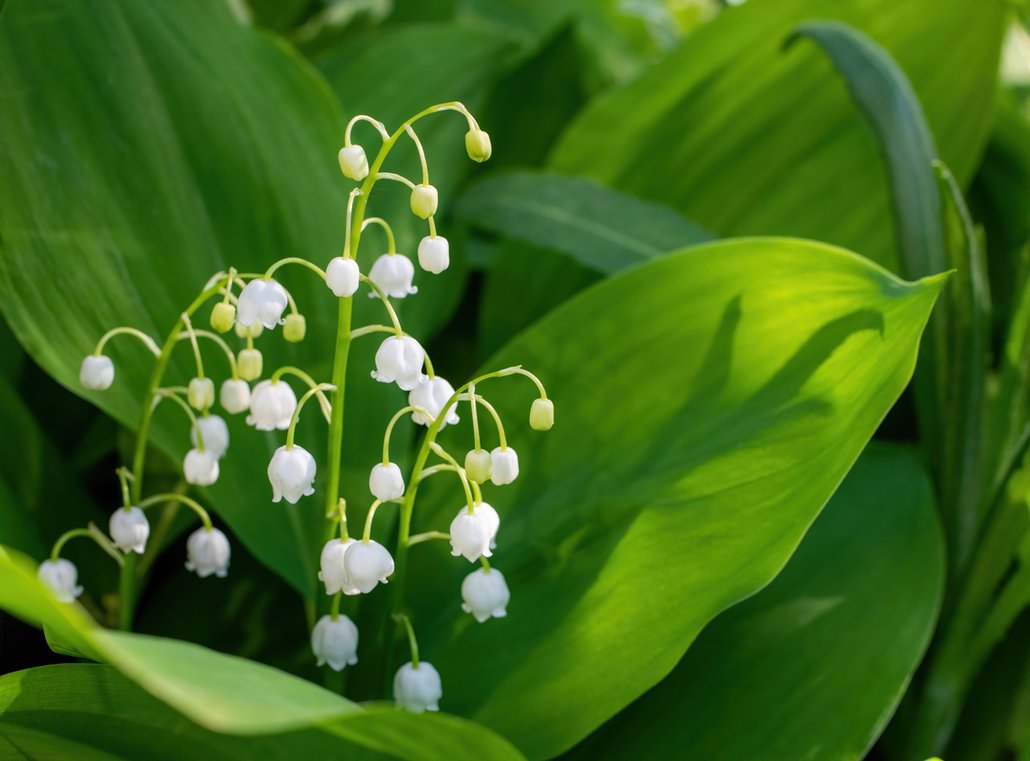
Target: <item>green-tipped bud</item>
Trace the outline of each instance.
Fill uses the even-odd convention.
[[[481,163],[486,161],[492,156],[492,147],[490,137],[488,133],[477,128],[474,128],[466,133],[465,140],[466,149],[469,157],[474,161]]]
[[[257,349],[253,348],[248,348],[240,351],[237,358],[238,374],[243,380],[252,381],[261,377],[263,365],[263,360],[261,352]]]
[[[236,314],[236,310],[233,304],[226,302],[218,302],[214,307],[211,313],[210,320],[211,327],[219,333],[226,333],[232,329],[235,321]]]
[[[291,313],[285,319],[283,330],[283,336],[286,341],[296,343],[304,339],[306,331],[306,322],[304,316],[298,313]]]
[[[549,399],[539,398],[533,401],[530,413],[530,425],[534,430],[545,431],[553,427],[554,423],[554,407],[553,402]]]
[[[437,190],[434,186],[427,184],[421,184],[415,186],[412,191],[410,202],[411,208],[414,214],[423,219],[427,219],[436,213],[438,206],[438,194]]]
[[[484,483],[490,479],[492,468],[492,459],[490,453],[484,449],[473,449],[466,454],[465,461],[465,469],[467,477],[472,481],[479,483]]]
[[[256,338],[260,336],[263,331],[263,327],[261,323],[256,321],[249,326],[245,326],[239,323],[236,323],[235,328],[236,335],[241,338]]]
[[[188,384],[187,397],[189,404],[195,409],[201,411],[209,409],[214,404],[215,396],[215,389],[213,381],[209,378],[201,378],[197,377],[192,379]]]

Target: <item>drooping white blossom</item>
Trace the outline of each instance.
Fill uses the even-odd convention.
[[[225,420],[217,415],[206,415],[198,418],[197,422],[199,427],[205,450],[219,459],[224,456],[229,446],[229,431]],[[194,447],[198,446],[197,430],[191,427],[190,436],[191,442]]]
[[[359,592],[368,593],[379,583],[387,583],[387,579],[394,572],[394,561],[388,550],[382,545],[374,540],[356,542],[348,547],[344,555],[344,564],[346,576]]]
[[[482,557],[491,557],[493,542],[499,523],[496,512],[487,503],[476,503],[471,514],[466,507],[461,508],[450,524],[450,541],[452,549],[451,556],[462,556],[471,562],[476,562]]]
[[[260,322],[264,328],[271,329],[283,322],[282,316],[288,304],[287,292],[275,279],[256,278],[247,283],[238,297],[236,320],[238,324],[248,327],[255,322]]]
[[[463,610],[472,614],[478,622],[482,623],[491,617],[500,618],[506,616],[506,607],[510,599],[510,592],[502,573],[494,568],[481,568],[469,574],[462,582],[461,591],[463,602],[462,606]]]
[[[449,267],[449,243],[445,237],[432,235],[423,238],[420,242],[417,250],[419,263],[424,270],[434,274],[439,274]]]
[[[369,169],[366,153],[361,145],[350,145],[341,148],[338,154],[338,159],[341,170],[346,177],[355,181],[360,181],[367,177]]]
[[[492,463],[490,479],[493,484],[498,486],[510,484],[516,479],[519,473],[519,463],[516,451],[510,447],[497,447],[491,451],[491,459]]]
[[[417,385],[409,392],[408,405],[420,407],[432,415],[432,419],[427,419],[426,415],[417,411],[412,413],[412,421],[417,424],[429,426],[441,412],[444,406],[454,393],[454,388],[447,380],[439,376],[429,377],[422,375]],[[456,405],[451,405],[440,426],[440,431],[449,424],[457,424],[460,420],[457,413]]]
[[[218,577],[226,577],[231,555],[229,543],[224,533],[216,528],[207,529],[202,527],[192,533],[187,541],[187,559],[185,566],[188,571],[195,572],[199,577],[204,578],[213,574]]]
[[[368,277],[377,286],[389,297],[396,298],[402,298],[417,293],[418,289],[412,283],[414,275],[414,267],[410,259],[403,254],[387,253],[378,257],[371,267]],[[374,292],[369,295],[375,298]]]
[[[287,430],[297,405],[297,397],[289,384],[280,380],[276,381],[266,380],[257,384],[251,392],[250,414],[246,419],[247,424],[252,426],[259,430]]]
[[[311,646],[319,667],[326,664],[335,671],[341,671],[348,665],[357,664],[358,629],[351,619],[345,615],[338,615],[335,619],[330,615],[323,615],[313,628],[311,635]]]
[[[211,451],[206,449],[202,451],[196,448],[188,451],[183,462],[183,471],[185,480],[191,484],[199,486],[208,486],[216,482],[219,476],[219,466],[218,457]]]
[[[355,260],[351,258],[336,257],[329,262],[326,271],[326,284],[337,297],[349,297],[354,295],[358,288],[360,279],[360,270]]]
[[[150,525],[142,509],[132,505],[129,509],[119,508],[112,514],[109,523],[109,532],[115,545],[124,552],[135,552],[142,555],[145,551],[146,545],[150,532]]]
[[[384,340],[377,351],[375,359],[376,369],[371,375],[376,381],[388,383],[395,382],[402,390],[410,391],[418,385],[422,378],[422,369],[426,353],[416,340],[408,336],[392,336]]]
[[[346,552],[357,541],[352,538],[345,540],[335,538],[326,543],[321,553],[320,560],[320,570],[318,576],[325,586],[326,594],[333,595],[341,591],[348,595],[360,595],[360,591],[347,576],[344,560]]]
[[[413,713],[420,713],[439,710],[439,701],[442,697],[442,684],[439,672],[427,661],[420,661],[417,667],[410,661],[399,669],[395,675],[393,687],[395,701],[399,707]]]
[[[115,375],[115,370],[112,360],[104,355],[89,355],[84,358],[80,368],[79,379],[84,388],[91,390],[107,390],[112,385]]]
[[[316,475],[316,463],[314,457],[301,446],[280,446],[274,453],[267,468],[268,477],[273,489],[273,502],[279,502],[284,499],[291,504],[297,503],[301,497],[314,493],[313,483]]]
[[[404,494],[405,484],[400,468],[394,462],[376,464],[371,471],[369,479],[369,487],[371,492],[378,500],[387,501],[399,498]]]
[[[77,568],[71,561],[59,557],[56,561],[46,560],[41,563],[38,570],[38,578],[52,593],[59,602],[70,603],[82,594],[83,587],[77,584]]]
[[[249,383],[239,378],[228,378],[222,384],[220,391],[220,404],[229,414],[238,414],[248,409],[251,402],[251,393]]]

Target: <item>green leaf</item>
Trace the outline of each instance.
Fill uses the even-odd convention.
[[[513,740],[531,758],[550,757],[571,746],[665,676],[704,626],[719,612],[764,586],[779,571],[912,375],[919,337],[943,281],[938,277],[907,285],[862,258],[830,246],[792,239],[744,239],[695,247],[630,270],[588,290],[518,337],[486,366],[492,369],[518,362],[539,373],[556,405],[556,426],[547,435],[528,432],[529,384],[491,382],[480,387],[508,422],[508,440],[521,456],[523,475],[509,488],[484,494],[503,517],[493,564],[505,573],[514,593],[507,618],[477,626],[459,609],[454,592],[470,567],[454,563],[443,548],[415,548],[424,559],[409,595],[424,656],[446,675],[444,707],[481,721]],[[452,492],[419,504],[414,531],[445,527],[461,503]]]
[[[841,244],[896,270],[884,173],[866,124],[844,96],[828,63],[813,49],[781,50],[781,43],[798,24],[814,18],[834,19],[854,25],[888,50],[908,76],[923,107],[941,155],[962,183],[970,178],[989,130],[1005,8],[1001,0],[972,4],[962,0],[910,0],[901,11],[893,0],[781,0],[774,2],[750,2],[722,13],[636,81],[601,97],[581,113],[552,153],[551,168],[566,174],[591,176],[618,190],[668,204],[718,235],[789,234]],[[952,53],[942,58],[942,46]]]
[[[720,615],[701,635],[671,674],[577,749],[578,757],[602,760],[634,757],[766,761],[809,758],[862,759],[894,710],[929,641],[939,608],[944,582],[944,551],[929,480],[915,454],[898,447],[872,445],[862,456],[781,573],[765,590]]]
[[[471,187],[463,196],[457,210],[458,216],[472,226],[563,252],[582,264],[605,274],[610,274],[686,246],[711,240],[712,236],[671,209],[612,190],[589,180],[535,172],[513,172],[491,176]]]

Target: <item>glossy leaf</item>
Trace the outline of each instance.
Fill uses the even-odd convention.
[[[670,675],[576,750],[577,757],[601,760],[634,757],[766,761],[809,758],[861,759],[889,719],[930,639],[939,608],[944,580],[944,551],[929,481],[915,453],[894,446],[869,446],[782,571],[766,589],[722,614],[705,630]]]
[[[898,262],[892,242],[887,183],[866,124],[845,97],[829,65],[815,49],[800,47],[783,53],[781,44],[798,24],[822,17],[851,24],[884,46],[906,72],[923,107],[941,155],[962,183],[969,179],[988,133],[1004,16],[1002,0],[971,4],[962,0],[913,0],[900,7],[892,0],[780,0],[776,2],[751,2],[724,12],[634,82],[597,100],[578,117],[554,151],[551,168],[566,174],[589,175],[619,190],[669,204],[717,235],[792,234],[844,245],[896,270]]]
[[[502,732],[532,758],[550,757],[571,746],[667,674],[702,628],[720,611],[756,591],[776,575],[910,378],[920,335],[943,280],[937,278],[906,285],[864,259],[826,245],[790,239],[746,239],[695,247],[630,270],[588,290],[518,337],[486,365],[492,369],[519,362],[539,373],[556,405],[556,426],[547,435],[528,432],[529,384],[491,382],[478,389],[497,405],[508,422],[508,442],[520,452],[523,474],[512,486],[483,495],[501,512],[502,526],[492,563],[506,574],[514,594],[506,618],[479,626],[459,610],[455,591],[469,567],[448,557],[444,549],[417,548],[431,568],[408,579],[423,655],[449,676],[444,706]],[[446,526],[461,501],[452,491],[416,511],[417,531]]]

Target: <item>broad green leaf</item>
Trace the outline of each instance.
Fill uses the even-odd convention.
[[[567,254],[580,263],[605,274],[610,274],[683,247],[712,240],[712,236],[671,209],[611,190],[589,180],[535,172],[515,172],[490,176],[472,187],[463,195],[457,214],[470,225]]]
[[[601,98],[583,111],[554,150],[550,167],[565,174],[588,175],[622,191],[669,204],[717,235],[791,234],[840,244],[896,270],[885,176],[866,123],[847,100],[828,62],[809,46],[783,52],[781,44],[799,23],[822,17],[854,25],[887,49],[907,74],[923,107],[942,157],[963,184],[970,178],[989,130],[1005,7],[1001,0],[970,3],[965,0],[911,0],[899,6],[894,0],[755,0],[725,11],[636,81]]]
[[[62,643],[91,659],[106,661],[139,686],[205,729],[234,735],[261,736],[317,728],[364,747],[403,758],[435,759],[443,755],[472,759],[477,757],[520,758],[507,743],[480,727],[454,717],[442,716],[424,719],[384,707],[366,709],[312,683],[267,666],[182,641],[96,628],[77,605],[56,603],[35,578],[35,563],[17,553],[0,548],[0,607],[31,622],[47,626]],[[55,692],[68,699],[81,690],[97,692],[97,679],[106,680],[110,688],[100,691],[122,705],[129,702],[144,714],[160,716],[164,731],[179,731],[181,719],[169,721],[171,712],[150,699],[139,700],[139,691],[100,666],[74,667],[74,674],[60,666],[43,669],[47,676],[36,677],[41,670],[23,671],[0,682],[0,724],[8,723],[20,700],[53,707]],[[86,701],[116,723],[127,713],[94,698]],[[281,750],[296,757],[312,757],[299,751],[306,746],[288,744]],[[92,738],[105,744],[113,741],[102,732]],[[326,738],[316,738],[322,749],[315,757],[325,755]],[[192,734],[212,738],[211,733],[190,727]],[[25,689],[22,680],[28,679],[35,689]]]
[[[766,589],[722,614],[704,631],[670,675],[574,751],[578,757],[602,760],[634,757],[766,761],[810,758],[861,759],[890,717],[930,639],[940,604],[944,575],[943,545],[929,481],[915,454],[904,449],[873,445],[863,454],[782,571]]]
[[[507,575],[513,594],[507,617],[478,626],[459,610],[456,590],[470,567],[449,557],[443,547],[417,547],[419,567],[406,598],[413,609],[423,655],[446,675],[444,708],[481,721],[514,741],[530,758],[549,758],[574,744],[670,672],[700,630],[719,612],[759,589],[777,574],[906,384],[914,366],[919,337],[943,281],[939,277],[908,285],[849,251],[794,239],[744,239],[695,247],[630,270],[587,290],[524,333],[487,364],[488,369],[519,363],[540,374],[555,402],[557,424],[547,435],[528,432],[529,384],[490,382],[479,388],[500,409],[522,461],[522,474],[512,486],[484,493],[503,518],[492,563]],[[452,484],[438,483],[436,497],[416,510],[416,531],[446,527],[460,503]]]
[[[109,348],[119,375],[110,392],[85,394],[77,381],[79,363],[107,328],[126,324],[162,336],[212,273],[234,264],[243,271],[261,270],[285,255],[303,255],[324,263],[340,251],[346,190],[335,160],[345,121],[326,84],[295,53],[266,35],[240,25],[224,4],[190,0],[173,4],[13,0],[0,23],[0,84],[8,95],[0,120],[3,147],[0,168],[8,180],[0,190],[0,300],[6,319],[33,359],[65,386],[90,398],[124,425],[134,426],[153,358],[129,338],[116,338]],[[325,507],[316,496],[293,506],[272,505],[264,473],[268,459],[283,437],[256,433],[231,420],[232,447],[208,496],[242,543],[301,592],[314,594]],[[368,339],[352,352],[346,419],[344,493],[350,499],[365,498],[367,473],[377,448],[365,431],[381,429],[401,398],[367,377],[375,345]],[[285,345],[277,331],[259,338],[267,371],[284,362],[306,366],[317,379],[327,379],[337,310],[335,297],[310,272],[292,269],[281,274],[308,319],[308,337],[301,345]],[[187,424],[178,409],[158,409],[152,440],[175,459],[188,450]],[[301,423],[298,442],[315,452],[323,471],[324,428],[314,415]],[[185,344],[169,372],[167,384],[183,383],[194,374]],[[381,322],[383,308],[369,299],[357,299],[356,323]],[[220,381],[227,373],[225,360],[211,344],[204,345],[208,370]],[[207,308],[195,320],[205,325]]]

